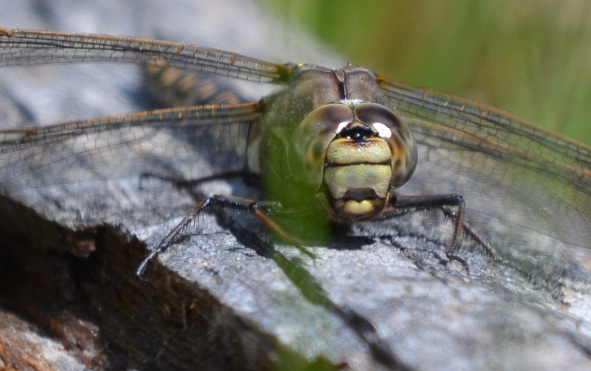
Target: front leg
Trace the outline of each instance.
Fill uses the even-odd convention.
[[[465,233],[477,242],[492,259],[496,257],[493,249],[469,226],[465,222],[465,203],[462,195],[450,194],[444,195],[397,196],[391,200],[379,219],[387,219],[411,213],[437,208],[442,210],[445,215],[452,218],[454,225],[454,232],[451,240],[445,252],[448,259],[458,261],[469,273],[469,268],[467,262],[462,258],[454,254],[455,253],[461,241],[463,233]],[[457,208],[451,212],[450,208]]]
[[[286,242],[295,247],[303,253],[312,258],[316,257],[305,248],[299,240],[286,231],[273,221],[272,216],[282,214],[285,210],[279,202],[260,201],[234,196],[220,195],[206,196],[201,192],[192,188],[189,192],[197,204],[189,214],[183,218],[183,220],[171,230],[153,251],[145,258],[137,269],[136,274],[141,277],[143,274],[149,261],[161,253],[165,251],[172,245],[177,242],[180,236],[193,221],[201,214],[215,209],[220,210],[229,209],[247,212],[255,216],[271,229]]]

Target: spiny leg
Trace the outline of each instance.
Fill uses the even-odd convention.
[[[496,260],[499,258],[497,251],[481,236],[464,220],[463,223],[462,232],[470,237],[474,241],[483,248],[485,252],[491,259]],[[441,207],[441,209],[445,215],[453,219],[457,219],[457,213],[451,210],[446,207]]]
[[[142,177],[149,176],[172,182],[176,187],[187,190],[196,204],[191,213],[184,217],[182,221],[172,229],[151,253],[145,258],[137,269],[136,274],[141,277],[146,268],[148,262],[174,244],[182,233],[195,218],[202,213],[214,209],[230,209],[248,212],[255,216],[271,229],[286,242],[295,247],[310,258],[314,259],[315,255],[308,251],[299,240],[284,230],[276,223],[272,220],[271,216],[281,214],[286,212],[280,203],[267,201],[259,201],[235,196],[219,195],[207,196],[203,193],[195,189],[194,186],[209,181],[216,180],[222,178],[228,178],[249,175],[247,172],[239,171],[219,174],[215,176],[206,177],[190,181],[168,178],[164,176],[152,174],[142,174]]]
[[[142,277],[148,263],[154,258],[161,253],[165,251],[170,245],[174,244],[176,240],[179,236],[196,217],[203,212],[206,206],[207,202],[207,198],[206,198],[192,210],[191,213],[184,217],[182,221],[173,228],[164,238],[158,245],[155,250],[151,251],[145,259],[141,263],[136,271],[136,276]]]
[[[459,262],[466,270],[469,275],[469,267],[466,261],[455,254],[464,232],[474,239],[478,244],[482,246],[489,256],[495,258],[494,250],[477,234],[464,222],[465,210],[465,205],[462,195],[449,194],[447,195],[402,196],[397,196],[390,204],[384,212],[382,218],[396,217],[411,212],[430,210],[434,208],[440,208],[446,216],[451,217],[454,221],[454,232],[451,240],[446,250],[446,256],[450,261],[454,260]],[[458,208],[455,213],[448,209],[452,207]]]

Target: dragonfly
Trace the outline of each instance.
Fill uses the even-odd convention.
[[[281,86],[279,91],[253,102],[196,106],[143,112],[41,127],[0,130],[0,186],[8,195],[27,187],[22,175],[44,169],[42,182],[49,184],[85,180],[89,169],[74,170],[73,179],[64,179],[61,171],[77,160],[92,165],[92,172],[108,178],[132,171],[144,173],[142,156],[171,156],[190,169],[181,173],[202,181],[240,174],[260,175],[268,201],[257,201],[230,196],[201,196],[193,212],[171,231],[151,258],[171,243],[196,216],[214,206],[250,211],[288,242],[305,251],[299,237],[290,235],[293,228],[275,223],[274,215],[293,214],[304,215],[308,226],[320,224],[323,231],[329,223],[349,224],[376,221],[428,209],[438,209],[454,220],[453,233],[447,245],[446,258],[468,264],[455,253],[465,234],[487,248],[510,256],[514,250],[532,251],[576,265],[576,254],[564,255],[565,251],[591,248],[591,149],[497,109],[446,93],[391,81],[353,64],[337,69],[306,64],[272,63],[224,51],[184,44],[147,39],[42,31],[0,29],[0,66],[24,66],[84,62],[111,62],[172,67],[198,73]],[[162,140],[167,130],[185,137],[187,145],[166,146]],[[479,233],[485,233],[493,248],[489,247]],[[190,159],[197,147],[201,158]],[[587,271],[580,265],[576,274]]]

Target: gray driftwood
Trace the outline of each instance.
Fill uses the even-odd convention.
[[[76,164],[20,174],[22,187],[0,195],[0,365],[17,369],[256,369],[495,369],[590,369],[591,347],[589,335],[589,276],[560,261],[550,269],[534,270],[562,252],[544,252],[537,263],[530,254],[519,260],[519,249],[500,261],[492,261],[478,245],[467,239],[459,253],[470,265],[469,276],[458,264],[445,264],[445,246],[451,235],[451,223],[434,210],[375,225],[362,225],[336,237],[329,246],[311,247],[315,260],[279,243],[273,250],[260,224],[249,215],[231,211],[200,217],[179,242],[150,264],[143,280],[134,275],[139,263],[193,207],[189,195],[158,179],[139,179],[137,172],[105,181],[103,170],[88,164]],[[318,57],[308,42],[282,54],[274,47],[285,40],[250,2],[171,1],[96,2],[4,0],[0,14],[1,27],[96,32],[181,41],[227,49],[270,60],[298,62],[307,54],[312,62],[331,64],[329,56]],[[128,66],[94,65],[69,68],[8,69],[0,71],[0,113],[3,126],[27,126],[136,111],[151,108],[142,87],[139,70]],[[48,184],[45,171],[60,171],[59,179],[83,168],[89,172],[84,181],[71,184]],[[210,183],[208,192],[258,194],[238,181]],[[156,169],[174,168],[178,159],[156,157],[144,160]],[[590,251],[577,251],[579,263],[590,262]],[[171,136],[161,139],[176,144],[184,139]],[[532,240],[545,237],[524,235]]]

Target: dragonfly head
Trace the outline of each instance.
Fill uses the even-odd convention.
[[[323,194],[331,213],[335,218],[347,221],[368,219],[380,213],[387,204],[391,190],[400,186],[408,180],[414,171],[416,165],[417,155],[416,147],[410,130],[391,110],[380,104],[357,101],[343,101],[322,106],[312,111],[302,122],[294,134],[294,150],[290,160],[290,166],[299,168],[307,183],[314,186]]]

